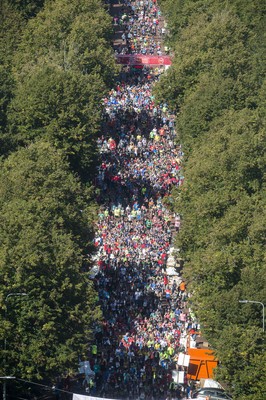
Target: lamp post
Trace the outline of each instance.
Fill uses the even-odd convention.
[[[262,307],[262,327],[264,333],[265,331],[265,307],[264,303],[258,301],[246,300],[239,300],[239,303],[245,303],[243,304],[249,303],[260,304]]]
[[[5,320],[7,320],[7,303],[8,299],[12,296],[16,296],[20,297],[27,296],[29,295],[27,293],[19,292],[15,292],[13,293],[9,293],[5,298],[5,306],[6,304],[5,313]],[[4,379],[3,380],[3,400],[6,400],[6,393],[7,395],[6,388],[6,383],[7,379],[14,379],[14,377],[6,376],[4,376],[0,378]],[[5,336],[4,341],[4,370],[6,374],[6,358],[7,340]]]

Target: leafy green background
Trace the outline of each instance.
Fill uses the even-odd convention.
[[[178,141],[181,141],[185,154],[184,168],[185,182],[181,188],[173,191],[170,204],[182,217],[182,226],[175,245],[181,250],[185,263],[183,272],[192,295],[190,299],[191,305],[201,323],[202,331],[214,349],[220,362],[215,376],[229,388],[235,399],[264,399],[266,390],[265,335],[262,330],[262,306],[258,304],[240,304],[238,300],[245,299],[266,303],[265,230],[265,35],[265,24],[266,5],[264,1],[256,0],[251,2],[239,0],[226,1],[208,0],[183,1],[161,0],[160,4],[172,34],[167,39],[174,54],[173,65],[161,78],[155,90],[157,101],[167,101],[177,115]]]
[[[101,100],[111,87],[118,71],[111,44],[113,30],[110,16],[102,2],[96,0],[14,1],[3,0],[1,4],[0,43],[0,240],[0,335],[3,346],[6,338],[6,352],[1,352],[0,375],[13,375],[27,379],[52,380],[61,374],[76,371],[79,358],[86,359],[94,325],[101,317],[97,294],[87,273],[91,265],[90,257],[93,253],[94,221],[97,214],[93,182],[97,163],[96,136],[101,128]],[[28,296],[8,296],[9,294],[26,292]]]

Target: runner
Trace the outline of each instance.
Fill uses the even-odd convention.
[[[167,276],[167,261],[173,236],[179,230],[180,216],[167,209],[165,202],[173,187],[183,185],[182,163],[183,152],[181,145],[177,145],[174,119],[167,104],[156,105],[151,90],[163,69],[146,69],[135,71],[122,71],[120,80],[103,101],[105,108],[102,131],[97,143],[101,158],[96,181],[100,191],[98,220],[95,241],[99,271],[95,279],[105,320],[99,327],[95,336],[94,350],[90,354],[90,365],[95,374],[94,379],[90,384],[94,395],[111,398],[130,399],[160,399],[181,398],[181,387],[173,381],[172,371],[183,369],[177,363],[179,353],[185,350],[186,338],[190,330],[195,334],[198,324],[190,315],[187,304],[187,294],[185,284],[180,280]],[[129,52],[146,50],[150,52],[157,34],[157,21],[160,16],[156,1],[141,1],[127,2],[113,22],[124,28],[124,37]],[[153,49],[158,51],[158,42]],[[185,394],[185,381],[182,389]],[[87,390],[92,393],[88,385]]]

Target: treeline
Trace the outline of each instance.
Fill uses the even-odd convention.
[[[79,357],[86,357],[93,324],[101,315],[97,302],[97,295],[88,279],[89,256],[92,252],[93,222],[96,214],[94,190],[92,184],[97,157],[96,135],[100,131],[101,115],[101,100],[114,79],[117,69],[111,45],[112,31],[111,18],[101,0],[3,1],[1,3],[0,44],[0,267],[0,305],[1,313],[0,334],[5,351],[1,352],[0,371],[2,376],[8,375],[30,379],[51,379],[63,372],[76,368]]]
[[[172,35],[168,39],[174,55],[173,65],[162,77],[156,89],[157,100],[168,102],[177,113],[177,127],[186,157],[184,164],[185,184],[172,194],[174,211],[181,213],[183,224],[176,244],[181,250],[185,263],[184,274],[192,294],[191,305],[200,319],[203,333],[215,350],[220,363],[216,373],[218,379],[229,386],[236,399],[264,400],[266,391],[265,335],[262,330],[262,304],[240,304],[239,300],[251,300],[266,303],[265,230],[265,151],[266,113],[265,49],[266,3],[262,0],[247,1],[243,0],[222,1],[218,0],[161,0],[160,3]]]

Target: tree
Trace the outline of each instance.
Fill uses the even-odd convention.
[[[0,64],[0,155],[2,156],[7,154],[12,148],[12,141],[10,137],[6,132],[7,128],[7,108],[9,104],[12,97],[13,83],[11,72],[6,66]]]
[[[99,9],[98,11],[92,14],[91,12],[84,13],[75,18],[71,26],[71,31],[68,36],[65,43],[65,58],[66,68],[79,70],[89,74],[92,71],[97,71],[101,76],[108,87],[113,83],[114,77],[118,71],[118,67],[115,60],[113,50],[110,45],[110,40],[112,33],[112,27],[110,23],[110,17],[105,13],[103,9]]]
[[[259,333],[258,330],[248,324],[240,328],[233,324],[227,327],[227,330],[222,333],[217,347],[223,346],[223,350],[221,349],[217,353],[218,357],[222,355],[223,360],[216,372],[218,380],[230,382],[234,389],[235,398],[243,400],[246,399],[255,399],[263,400],[265,391],[266,362],[265,353],[263,350],[263,342]]]
[[[60,152],[46,142],[38,142],[13,154],[2,163],[0,175],[1,188],[0,193],[1,225],[0,229],[1,245],[0,278],[1,286],[0,301],[2,310],[7,309],[7,320],[1,322],[1,333],[7,340],[7,358],[8,373],[29,379],[36,378],[51,378],[68,369],[75,369],[79,356],[85,356],[92,329],[93,322],[100,317],[100,311],[96,304],[97,296],[86,274],[87,264],[86,260],[93,234],[92,222],[94,212],[89,195],[85,196],[81,185],[70,171]],[[6,295],[13,292],[26,292],[29,296],[17,304],[18,298],[10,298],[8,305],[5,300]],[[2,365],[2,373],[6,373]]]
[[[173,65],[160,80],[155,92],[159,101],[165,101],[165,97],[173,109],[178,110],[182,107],[184,100],[184,95],[190,93],[200,81],[201,75],[210,71],[213,76],[217,70],[221,79],[228,79],[237,80],[240,75],[246,73],[251,69],[250,65],[249,54],[247,48],[247,42],[251,33],[245,25],[234,15],[228,10],[224,10],[211,16],[207,14],[200,14],[196,21],[185,27],[180,33],[181,37],[175,44],[173,49],[175,54],[173,61]]]
[[[14,82],[13,97],[8,109],[7,130],[9,135],[3,135],[3,145],[7,147],[12,145],[15,150],[19,146],[23,146],[41,138],[50,141],[55,147],[63,149],[74,171],[78,173],[84,180],[92,178],[97,148],[95,144],[95,135],[99,132],[102,111],[101,100],[111,84],[118,69],[112,52],[110,39],[112,31],[111,18],[105,11],[101,2],[97,0],[84,1],[57,0],[52,2],[47,2],[37,16],[29,21],[23,32],[19,46],[14,57],[13,77]]]
[[[10,105],[8,117],[10,133],[18,145],[25,145],[41,138],[49,141],[54,146],[63,150],[75,171],[85,176],[91,174],[90,168],[95,158],[96,152],[95,139],[100,125],[101,113],[100,103],[105,85],[98,74],[84,75],[80,73],[67,72],[55,67],[44,66],[36,68],[28,78],[18,85],[15,91],[15,96]]]
[[[0,82],[0,155],[6,156],[12,149],[12,140],[7,132],[7,109],[13,95],[14,85],[14,78],[12,72],[12,60],[15,52],[25,23],[20,13],[13,8],[8,1],[2,1],[0,7]]]
[[[12,6],[16,9],[26,18],[31,18],[35,16],[42,8],[44,4],[45,0],[11,0],[10,2]]]
[[[185,154],[184,166],[185,183],[171,194],[171,208],[182,215],[181,229],[175,244],[180,249],[185,262],[183,273],[191,293],[190,302],[201,323],[201,329],[215,350],[220,363],[216,376],[228,384],[238,399],[263,399],[265,391],[265,359],[262,349],[261,308],[239,305],[239,298],[265,302],[265,227],[263,223],[265,214],[265,190],[264,186],[265,166],[265,66],[263,62],[265,27],[265,7],[260,0],[251,3],[235,0],[228,2],[212,0],[180,1],[163,0],[163,4],[173,36],[169,38],[174,54],[173,64],[159,81],[155,89],[157,101],[166,101],[177,114],[176,126]]]
[[[84,74],[99,73],[108,87],[112,84],[112,81],[117,69],[114,56],[111,49],[111,41],[112,29],[111,18],[104,9],[102,3],[97,0],[82,1],[62,0],[55,1],[46,3],[42,11],[34,18],[29,21],[26,28],[23,33],[19,49],[15,58],[16,69],[19,80],[31,73],[31,68],[38,64],[43,65],[56,66],[66,71],[78,71]]]

